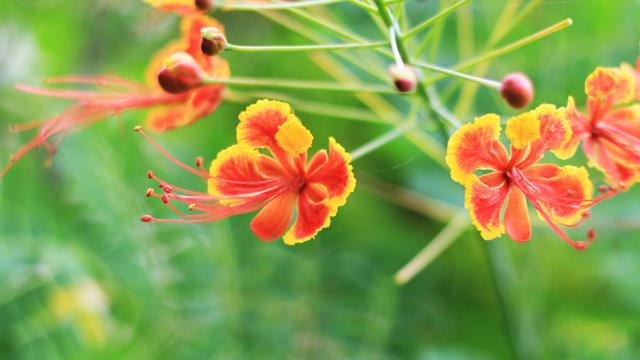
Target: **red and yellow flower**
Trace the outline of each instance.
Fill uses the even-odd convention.
[[[312,239],[320,230],[329,226],[331,217],[335,216],[339,207],[345,204],[356,183],[352,170],[350,155],[333,138],[329,138],[329,150],[319,150],[308,160],[308,152],[314,136],[304,127],[289,105],[279,101],[261,100],[249,106],[239,116],[240,121],[237,127],[237,143],[219,152],[207,171],[203,166],[201,157],[196,162],[196,169],[178,161],[163,150],[141,130],[137,129],[165,155],[180,166],[206,180],[208,185],[208,192],[196,192],[170,185],[149,172],[149,177],[160,182],[161,195],[149,189],[146,195],[159,197],[182,219],[170,220],[156,219],[148,215],[141,217],[144,222],[200,222],[213,221],[234,215],[260,210],[251,223],[250,228],[261,240],[270,241],[283,237],[285,244],[292,245]],[[185,214],[172,205],[173,200],[184,203],[193,214]],[[270,155],[259,150],[266,150]]]
[[[583,113],[577,110],[573,97],[569,97],[567,108],[567,116],[573,131],[570,141],[557,151],[557,155],[564,159],[573,156],[578,146],[582,142],[584,152],[593,166],[604,172],[608,182],[616,186],[627,187],[640,179],[640,105],[625,105],[635,98],[640,100],[640,58],[635,72],[629,65],[624,65],[619,68],[608,68],[598,67],[585,81],[585,91],[587,95],[587,113]]]
[[[446,161],[450,169],[452,179],[465,187],[465,207],[469,210],[472,221],[484,239],[489,240],[500,236],[506,232],[514,241],[525,242],[531,238],[531,226],[526,201],[531,203],[543,220],[566,242],[577,249],[584,249],[595,236],[591,230],[587,241],[572,241],[559,226],[575,226],[588,214],[587,209],[604,198],[592,199],[593,187],[584,168],[571,166],[559,166],[552,164],[538,164],[547,150],[559,150],[571,137],[571,129],[565,117],[565,111],[544,103],[536,109],[512,118],[507,122],[506,134],[511,143],[510,153],[499,140],[501,129],[499,116],[494,114],[484,115],[461,127],[449,140]],[[491,170],[481,175],[475,174],[480,170]]]
[[[170,93],[162,89],[158,83],[157,77],[165,59],[174,52],[183,52],[191,56],[204,75],[211,77],[228,77],[230,73],[228,63],[219,57],[211,57],[203,55],[200,50],[200,29],[207,27],[223,28],[218,22],[204,15],[193,15],[183,19],[181,23],[182,38],[170,44],[156,55],[148,67],[146,85],[116,76],[69,76],[47,80],[48,84],[86,84],[96,86],[97,90],[76,90],[44,88],[20,85],[16,86],[20,91],[44,96],[75,100],[74,104],[67,108],[62,114],[41,122],[13,126],[14,132],[38,128],[38,134],[17,152],[13,156],[10,162],[0,174],[2,176],[21,158],[37,146],[44,146],[53,156],[57,145],[63,136],[72,130],[85,127],[127,111],[153,108],[147,117],[146,123],[149,128],[156,131],[168,130],[189,125],[214,112],[222,101],[224,86],[219,84],[197,86],[180,93]]]

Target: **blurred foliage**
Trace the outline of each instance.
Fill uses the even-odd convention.
[[[597,228],[600,238],[587,252],[576,252],[543,227],[534,228],[534,238],[524,246],[502,238],[485,244],[471,228],[414,280],[400,288],[393,283],[393,275],[445,225],[441,222],[388,203],[361,185],[333,222],[317,239],[296,247],[258,241],[248,229],[250,214],[210,224],[191,225],[141,224],[138,219],[143,212],[172,215],[157,202],[145,200],[147,169],[184,186],[203,186],[164,159],[130,130],[144,115],[138,112],[111,119],[65,139],[51,168],[43,168],[44,152],[27,155],[0,183],[0,358],[51,359],[347,358],[496,359],[520,358],[633,359],[640,351],[640,217],[638,187],[596,207],[587,225]],[[177,36],[177,17],[152,11],[140,1],[91,0],[0,1],[0,125],[50,117],[64,109],[65,102],[20,94],[12,89],[15,82],[34,84],[47,75],[114,73],[142,81],[147,59],[168,40]],[[494,62],[488,76],[496,79],[513,70],[526,71],[537,86],[537,101],[563,105],[570,94],[583,104],[583,79],[596,66],[631,61],[638,55],[640,3],[636,0],[544,1],[507,36],[506,43],[570,16],[575,25]],[[356,176],[376,177],[461,207],[462,190],[448,179],[448,172],[402,138],[356,162]],[[245,104],[225,103],[216,113],[191,127],[156,136],[177,157],[187,161],[200,154],[211,160],[218,150],[233,143],[236,117]],[[234,74],[246,76],[330,79],[306,54],[273,55],[226,53]],[[240,44],[308,43],[305,39],[253,12],[219,12],[214,15],[224,23],[230,40]],[[300,114],[322,147],[330,134],[351,150],[389,128],[314,114]],[[472,51],[479,51],[505,2],[477,0],[466,6],[474,18]],[[366,13],[350,4],[332,5],[340,20],[367,37],[382,38]],[[438,64],[448,65],[457,62],[458,44],[456,16],[449,18],[445,29]],[[512,113],[489,90],[481,89],[474,107],[464,118],[483,112]],[[435,12],[438,2],[407,0],[412,20],[417,21]],[[4,159],[31,135],[1,132],[0,147]],[[352,97],[323,93],[292,93],[297,97],[360,106]],[[603,177],[592,170],[596,183]],[[458,81],[445,81],[442,89]]]

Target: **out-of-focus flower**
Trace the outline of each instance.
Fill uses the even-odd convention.
[[[215,0],[143,0],[147,3],[157,9],[165,11],[174,12],[184,16],[199,12],[204,12],[210,10],[213,6]]]
[[[628,64],[618,68],[608,68],[598,67],[585,81],[585,91],[587,95],[587,113],[583,113],[577,110],[573,97],[569,97],[567,108],[567,116],[573,131],[573,136],[561,149],[556,150],[556,155],[563,159],[573,156],[578,146],[582,142],[584,152],[593,166],[604,172],[608,182],[617,186],[627,187],[640,179],[640,105],[625,105],[637,96],[637,83],[640,76]]]
[[[197,168],[189,167],[169,155],[138,128],[141,132],[171,160],[186,170],[203,178],[208,184],[208,193],[196,192],[170,185],[149,172],[148,176],[160,182],[160,187],[164,193],[158,194],[149,188],[147,196],[158,196],[183,220],[170,220],[156,219],[148,215],[141,217],[144,222],[200,222],[213,221],[234,215],[260,210],[251,223],[251,229],[261,240],[270,241],[283,237],[285,244],[292,245],[312,239],[321,229],[329,226],[331,217],[336,215],[338,208],[345,204],[356,183],[350,163],[351,157],[333,138],[329,138],[329,151],[320,150],[308,161],[308,150],[312,143],[312,134],[302,124],[288,104],[269,100],[261,100],[249,106],[239,115],[240,122],[237,128],[237,143],[221,151],[206,171],[201,158],[196,161]],[[184,202],[194,214],[184,214],[173,206],[172,201]],[[258,152],[262,148],[268,150],[272,156]],[[297,216],[293,215],[297,207]]]
[[[106,320],[109,303],[108,299],[102,288],[98,284],[91,280],[86,280],[69,287],[55,289],[50,295],[48,301],[48,305],[51,312],[59,321],[71,321],[77,328],[83,340],[88,344],[92,346],[100,346],[104,344],[106,340]]]
[[[559,226],[576,226],[588,213],[589,208],[615,191],[592,200],[593,187],[584,168],[569,166],[562,167],[552,164],[538,164],[546,151],[560,148],[571,138],[571,130],[564,113],[564,109],[556,109],[553,105],[543,104],[534,110],[511,118],[507,123],[506,134],[511,142],[510,154],[499,140],[501,131],[499,115],[489,114],[476,118],[473,123],[462,126],[449,140],[446,161],[451,171],[451,178],[465,187],[465,207],[469,209],[472,221],[484,239],[489,240],[500,236],[506,232],[514,241],[525,242],[531,238],[531,226],[527,208],[527,200],[532,204],[542,218],[562,239],[575,248],[584,250],[596,234],[589,230],[587,241],[572,241]],[[477,176],[475,171],[486,169],[493,171]]]
[[[205,27],[214,27],[223,28],[216,21],[203,15],[194,15],[183,19],[181,25],[182,35],[181,39],[170,44],[153,58],[147,70],[147,85],[114,76],[68,76],[47,80],[51,84],[87,84],[96,86],[97,90],[75,90],[46,88],[18,85],[19,90],[30,93],[45,96],[74,100],[74,104],[69,107],[61,114],[45,121],[28,124],[14,125],[13,130],[18,131],[38,129],[38,134],[14,155],[9,163],[0,174],[1,177],[22,157],[36,147],[43,146],[53,155],[60,140],[69,132],[78,130],[110,117],[132,110],[145,109],[152,109],[147,118],[146,125],[151,129],[157,131],[168,130],[189,125],[214,112],[222,100],[224,86],[219,84],[193,86],[176,93],[170,93],[164,90],[158,82],[158,75],[166,65],[165,60],[177,52],[182,52],[195,61],[192,65],[208,77],[229,77],[229,63],[218,57],[212,57],[202,54],[200,50],[200,30]]]

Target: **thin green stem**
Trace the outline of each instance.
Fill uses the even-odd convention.
[[[403,33],[400,37],[404,40],[413,36],[449,15],[460,7],[466,4],[470,0],[461,0],[456,3],[442,10],[431,17],[425,20],[411,29]]]
[[[335,4],[346,0],[300,0],[302,1],[275,3],[245,3],[237,2],[233,3],[221,2],[216,2],[214,7],[224,10],[260,11],[261,10],[282,10],[296,8],[300,8]]]
[[[373,151],[374,151],[390,142],[403,135],[416,126],[416,121],[410,121],[400,126],[396,127],[388,132],[359,147],[349,153],[351,154],[352,161],[356,160]]]
[[[489,272],[493,285],[499,308],[500,308],[509,350],[513,359],[521,359],[517,342],[516,326],[515,321],[512,317],[511,309],[507,297],[507,292],[503,285],[504,279],[503,268],[498,262],[497,255],[494,247],[500,244],[481,240],[482,241],[488,265]]]
[[[394,279],[397,285],[404,285],[427,266],[448,248],[470,224],[468,215],[466,210],[460,210],[440,232],[417,254],[395,274]]]
[[[342,84],[329,82],[315,81],[306,81],[290,79],[264,78],[247,78],[238,77],[234,78],[207,78],[203,80],[203,84],[207,85],[212,84],[223,84],[235,86],[242,86],[276,88],[282,88],[306,90],[319,90],[336,92],[359,93],[399,94],[396,90],[389,85],[362,85]]]
[[[396,45],[398,53],[404,63],[409,64],[412,62],[407,49],[403,41],[399,36],[399,28],[396,21],[392,17],[387,6],[383,0],[375,0],[379,13],[383,20],[386,26],[390,29],[391,43]],[[417,92],[424,102],[426,110],[430,112],[430,100],[424,83],[422,79],[418,79],[417,88]],[[448,138],[448,133],[445,124],[437,117],[432,117],[438,127],[439,131],[444,138]]]
[[[317,101],[300,99],[281,93],[265,91],[253,91],[247,92],[227,91],[225,95],[225,100],[241,103],[245,103],[259,99],[270,98],[277,99],[291,103],[296,111],[355,121],[391,125],[402,120],[393,114],[385,114],[383,118],[369,111],[355,107],[340,105]]]
[[[365,49],[379,47],[388,45],[389,41],[377,41],[379,42],[359,43],[331,44],[298,45],[290,46],[247,46],[243,45],[227,44],[225,50],[239,52],[294,52],[317,51],[333,51],[344,50]]]
[[[494,89],[499,89],[501,85],[501,82],[471,75],[452,70],[435,65],[419,62],[414,62],[412,65],[425,69],[439,72],[443,74],[446,74],[452,77],[477,83],[484,86]]]
[[[574,22],[569,18],[568,18],[551,26],[506,45],[497,49],[487,52],[467,61],[458,64],[452,67],[453,70],[462,70],[473,66],[483,62],[488,61],[514,51],[520,48],[550,35],[571,25]],[[434,83],[444,78],[444,76],[436,76],[425,81],[429,84]]]

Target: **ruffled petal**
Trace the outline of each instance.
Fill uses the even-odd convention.
[[[284,243],[288,245],[295,245],[312,239],[320,230],[329,226],[332,213],[332,208],[328,199],[328,193],[326,188],[318,183],[313,184],[309,184],[301,193],[298,200],[298,214],[295,223],[286,233],[283,238]]]
[[[589,164],[603,172],[607,181],[611,184],[617,186],[628,186],[640,180],[640,169],[637,163],[637,159],[632,158],[623,148],[603,138],[585,140],[584,146],[584,150],[589,160]]]
[[[248,106],[239,116],[240,122],[237,127],[237,140],[239,144],[243,144],[255,148],[268,148],[273,152],[279,152],[283,151],[277,143],[276,136],[280,127],[289,119],[296,119],[289,104],[283,102],[268,100],[260,100],[253,104]]]
[[[545,164],[531,167],[523,172],[528,181],[527,185],[518,184],[530,201],[537,203],[549,216],[551,220],[555,223],[567,226],[573,226],[582,220],[588,208],[587,203],[592,199],[593,191],[593,186],[589,178],[587,170],[583,167],[567,166],[561,167],[549,164]]]
[[[329,204],[332,210],[332,217],[337,212],[337,208],[345,204],[349,195],[355,190],[356,182],[351,163],[351,157],[341,145],[337,143],[332,136],[329,140],[329,154],[326,158],[326,152],[322,151],[317,153],[310,162],[307,169],[308,174],[307,183],[320,183],[327,189]]]
[[[506,136],[510,140],[513,147],[517,149],[522,149],[529,145],[540,138],[540,121],[535,111],[529,111],[514,117],[508,120],[505,132]]]
[[[585,91],[590,101],[594,101],[614,104],[629,101],[634,97],[635,93],[636,80],[630,73],[619,68],[613,68],[599,67],[588,76],[585,82]]]
[[[250,225],[251,230],[263,241],[272,241],[281,237],[289,227],[291,223],[296,202],[297,194],[293,192],[287,192],[269,201],[263,209],[255,216]]]
[[[575,153],[582,139],[591,135],[591,127],[590,122],[586,116],[577,110],[573,97],[569,97],[567,105],[565,109],[565,116],[571,128],[571,136],[568,141],[559,147],[551,150],[555,156],[563,160],[571,158]]]
[[[446,162],[450,170],[451,178],[458,183],[464,184],[471,178],[476,170],[483,169],[490,169],[499,170],[506,164],[508,157],[506,150],[502,144],[498,141],[501,129],[499,116],[493,114],[489,114],[476,118],[473,122],[464,125],[449,138],[447,149]]]
[[[506,232],[512,240],[519,242],[527,242],[531,237],[531,225],[529,217],[525,195],[520,189],[514,186],[510,189],[508,197],[506,209],[504,215],[504,220]]]
[[[242,196],[255,193],[264,192],[265,198],[274,193],[267,192],[274,184],[260,172],[258,164],[259,152],[244,145],[232,145],[218,153],[216,159],[212,161],[209,171],[211,177],[208,181],[208,193],[213,196]],[[232,204],[238,200],[232,199],[221,203]]]
[[[503,224],[500,220],[500,215],[509,191],[509,186],[503,178],[500,183],[496,184],[496,176],[490,174],[479,177],[474,175],[470,178],[465,185],[465,206],[469,211],[472,222],[480,232],[480,235],[486,240],[490,240],[500,236],[505,232],[505,228]],[[485,183],[484,179],[490,179],[491,185]]]
[[[280,125],[275,135],[276,141],[279,147],[283,149],[287,153],[292,156],[296,156],[306,152],[311,146],[313,139],[311,132],[303,126],[299,119],[294,115],[289,115],[284,123]]]

